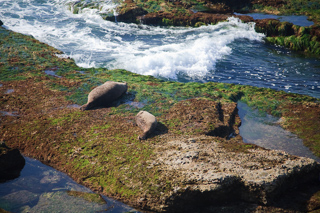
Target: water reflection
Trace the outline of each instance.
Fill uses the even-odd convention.
[[[7,111],[0,111],[1,116],[19,116],[18,112],[16,111],[9,112]]]
[[[65,174],[60,172],[33,159],[25,157],[26,164],[19,178],[0,184],[0,211],[2,209],[13,212],[107,212],[138,212],[132,208],[112,199],[105,197],[101,197],[97,194],[93,194],[91,190],[83,186],[78,184]],[[90,201],[85,198],[95,196],[98,198]],[[72,195],[69,195],[68,191],[78,191]],[[78,194],[80,196],[75,196],[74,194]]]
[[[63,78],[61,76],[57,75],[56,76],[56,72],[51,70],[45,70],[44,72],[48,75],[59,78]]]
[[[313,155],[313,154],[308,148],[303,145],[303,141],[295,135],[288,131],[280,127],[279,123],[279,118],[277,118],[267,114],[263,115],[257,110],[252,110],[249,106],[242,102],[238,102],[238,112],[241,119],[240,134],[245,142],[255,144],[268,149],[278,150],[282,150],[290,154],[305,157],[311,158],[319,162],[320,162],[319,158]]]
[[[3,94],[9,94],[14,92],[14,89],[7,89],[5,93]]]
[[[286,16],[282,15],[278,15],[259,13],[250,13],[246,14],[234,13],[237,15],[246,15],[250,16],[255,19],[277,19],[282,22],[284,22],[286,21],[294,24],[300,26],[310,26],[314,24],[314,22],[308,20],[308,17],[306,16],[300,15],[302,16],[292,15]]]

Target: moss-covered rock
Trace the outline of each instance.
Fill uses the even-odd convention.
[[[0,28],[1,55],[0,80],[0,111],[17,112],[17,116],[1,116],[0,136],[13,148],[18,148],[24,153],[69,174],[76,181],[104,194],[123,201],[141,209],[161,211],[178,209],[183,204],[190,201],[190,208],[197,208],[197,197],[208,195],[201,204],[209,205],[209,198],[228,198],[228,192],[234,192],[236,201],[272,204],[272,197],[285,193],[288,184],[301,184],[314,176],[312,172],[318,172],[318,165],[310,159],[294,157],[283,153],[265,150],[250,144],[244,144],[239,136],[226,140],[229,133],[237,132],[238,120],[236,112],[236,101],[241,100],[251,106],[278,116],[282,116],[287,121],[285,127],[295,132],[307,127],[313,131],[301,131],[300,135],[311,147],[319,146],[319,123],[311,122],[298,128],[290,128],[291,119],[306,119],[320,104],[319,100],[311,97],[254,87],[219,83],[182,83],[159,80],[151,76],[143,76],[123,70],[109,70],[101,68],[86,69],[77,67],[72,59],[59,58],[55,55],[59,51],[32,38]],[[126,81],[129,85],[127,94],[112,107],[82,112],[77,106],[85,103],[88,94],[93,88],[108,80],[117,81]],[[145,110],[155,115],[159,123],[153,134],[142,143],[137,138],[141,131],[134,121],[134,116],[141,110]],[[288,113],[288,107],[312,106],[303,108],[303,113]],[[54,70],[59,77],[47,75],[46,70]],[[255,181],[251,181],[249,174],[256,174]],[[275,171],[270,177],[265,170]],[[13,89],[12,93],[6,94],[7,89]],[[132,102],[141,104],[132,106]]]
[[[198,27],[202,25],[215,24],[222,21],[226,21],[228,18],[233,16],[238,18],[245,22],[249,22],[254,20],[250,16],[242,15],[236,16],[238,15],[226,14],[215,14],[200,12],[194,13],[190,10],[187,14],[182,14],[180,15],[176,13],[174,12],[176,11],[170,12],[165,12],[159,11],[161,12],[153,13],[149,13],[143,16],[138,17],[141,23],[149,25],[173,26],[189,26]]]
[[[293,50],[298,51],[305,52],[311,54],[319,55],[320,53],[319,29],[316,27],[302,27],[294,25],[288,22],[280,22],[279,20],[271,19],[265,19],[261,20],[255,20],[256,23],[255,28],[257,32],[263,33],[267,36],[266,40],[271,43],[289,48]]]
[[[240,119],[237,113],[237,107],[235,103],[226,103],[222,104],[211,100],[203,99],[191,99],[179,102],[170,108],[166,116],[166,124],[170,126],[173,131],[178,132],[185,135],[189,134],[193,135],[202,134],[221,137],[226,138],[234,135],[239,134],[238,126],[240,125]]]
[[[115,20],[120,22],[135,23],[139,23],[139,18],[137,17],[145,15],[148,13],[143,7],[140,7],[135,4],[131,3],[127,3],[126,6],[119,9],[118,8],[118,13],[116,17],[112,16],[113,17],[106,17],[106,20],[114,21]]]

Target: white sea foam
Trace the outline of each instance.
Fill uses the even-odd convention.
[[[319,98],[319,82],[314,83],[314,79],[319,79],[319,62],[291,56],[290,51],[279,48],[271,50],[262,42],[264,35],[255,32],[253,23],[246,24],[235,18],[230,18],[227,22],[196,28],[173,27],[167,28],[112,22],[103,20],[99,13],[105,13],[114,10],[116,0],[88,0],[98,2],[100,6],[99,9],[84,9],[78,14],[73,14],[68,8],[68,4],[77,0],[0,0],[0,20],[4,22],[5,27],[14,31],[31,35],[41,41],[57,48],[65,53],[59,57],[72,57],[80,67],[92,67],[123,68],[136,73],[170,79],[204,81],[208,80],[268,87],[285,90],[287,85],[291,85],[290,91],[313,95]]]
[[[264,35],[254,32],[254,25],[241,23],[241,21],[235,18],[229,18],[228,22],[221,23],[217,25],[208,26],[197,29],[195,34],[185,36],[180,39],[173,39],[173,41],[166,45],[166,43],[148,48],[147,49],[141,48],[142,44],[135,49],[133,45],[133,50],[131,53],[127,53],[118,59],[114,64],[115,67],[123,67],[136,73],[164,77],[172,79],[176,79],[178,74],[188,76],[192,78],[202,78],[215,68],[216,63],[225,56],[231,54],[232,50],[228,45],[229,44],[237,39],[243,38],[253,40],[261,41]],[[195,29],[185,29],[178,33],[188,34],[188,31],[195,31]]]
[[[178,73],[193,78],[201,78],[214,69],[217,62],[233,51],[228,45],[240,38],[261,41],[263,35],[255,32],[252,24],[245,24],[235,18],[231,18],[226,22],[215,25],[196,28],[166,28],[143,26],[132,24],[116,23],[103,20],[96,10],[84,9],[81,14],[74,14],[67,10],[67,4],[75,1],[63,0],[48,1],[40,4],[37,0],[25,0],[21,3],[12,3],[8,0],[4,0],[4,4],[10,5],[10,10],[14,10],[16,15],[0,16],[10,29],[23,33],[32,35],[36,38],[63,51],[70,57],[74,58],[77,64],[82,67],[103,66],[110,68],[123,68],[139,74],[159,76],[176,80]],[[109,10],[113,5],[109,7],[105,5],[103,10]]]

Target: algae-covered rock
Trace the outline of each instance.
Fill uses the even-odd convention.
[[[142,16],[148,13],[142,8],[135,5],[131,5],[133,6],[128,6],[124,8],[120,9],[119,14],[115,17],[109,17],[105,19],[112,21],[114,21],[115,20],[120,22],[135,23],[137,22],[137,17]]]
[[[175,130],[183,133],[204,134],[213,136],[217,136],[225,138],[235,134],[239,134],[238,126],[240,125],[240,119],[237,113],[238,109],[236,103],[224,103],[216,102],[211,100],[203,99],[195,98],[197,99],[190,99],[185,101],[181,101],[176,104],[171,108],[165,118],[168,120],[168,125],[171,125]]]
[[[66,192],[60,191],[58,192],[53,192],[43,193],[39,198],[37,205],[30,209],[30,212],[85,212],[96,212],[101,211],[107,208],[106,204],[104,203],[99,202],[101,201],[96,202],[93,200],[88,201],[88,200],[80,196],[80,197],[71,196]]]
[[[255,26],[255,31],[263,33],[267,36],[266,41],[271,43],[289,48],[292,50],[305,52],[311,54],[320,55],[320,32],[319,28],[314,26],[312,27],[302,27],[294,25],[288,22],[281,22],[275,19],[263,19],[261,20],[255,20],[256,25]]]
[[[2,108],[12,111],[18,110],[21,116],[5,116],[1,121],[1,132],[4,140],[10,141],[10,146],[19,147],[23,152],[67,173],[77,181],[103,194],[123,201],[133,206],[144,210],[197,212],[201,208],[214,209],[223,209],[231,201],[251,203],[253,205],[270,205],[289,188],[318,178],[319,171],[318,164],[310,159],[291,156],[283,152],[266,150],[251,144],[245,144],[237,134],[239,123],[236,107],[236,101],[241,100],[264,111],[276,113],[284,117],[286,127],[291,128],[290,124],[300,124],[292,126],[293,130],[297,129],[313,147],[319,147],[319,99],[262,88],[218,83],[183,83],[164,81],[148,76],[142,76],[122,70],[86,69],[86,76],[79,74],[78,70],[85,70],[76,66],[73,61],[55,57],[56,50],[36,41],[35,39],[1,29],[1,39],[11,45],[10,49],[4,48],[3,64],[7,67],[6,72],[2,77],[0,92],[4,93],[9,87],[14,89],[14,95],[2,95],[0,103]],[[68,107],[71,103],[84,104],[83,94],[96,85],[106,81],[128,81],[131,101],[144,103],[141,110],[123,105],[84,112]],[[140,110],[151,111],[163,125],[155,129],[163,132],[141,143],[136,139],[141,130],[134,124],[134,117]],[[34,211],[50,211],[53,205],[61,207],[53,200],[58,199],[68,201],[67,194],[48,193],[40,196],[41,203],[49,203],[48,196],[53,201],[46,207],[32,207]],[[59,67],[63,72],[63,78],[50,78],[42,71],[48,67]],[[53,178],[45,177],[40,180],[45,184],[59,182],[58,176]],[[14,56],[13,51],[24,64],[9,63]],[[19,67],[19,71],[13,75],[10,68],[14,65]],[[77,208],[84,208],[82,199],[81,204],[75,202]],[[24,56],[32,53],[38,56],[33,58]],[[70,209],[74,211],[85,211],[88,209]],[[14,42],[15,37],[20,38],[19,43]],[[301,103],[306,107],[297,107]]]
[[[0,209],[0,213],[10,213],[10,212],[5,210],[1,208]]]
[[[13,149],[8,147],[3,143],[5,142],[1,142],[0,147],[0,182],[3,182],[7,180],[13,179],[19,176],[21,171],[23,168],[25,164],[25,160],[21,154],[20,153],[18,149]]]
[[[320,191],[319,191],[314,194],[312,196],[308,202],[307,209],[309,211],[314,211],[319,209],[320,207]]]
[[[171,12],[167,12],[159,11],[160,12],[153,13],[149,13],[143,16],[137,17],[137,18],[141,23],[149,25],[162,25],[185,26],[199,26],[199,23],[208,24],[216,24],[219,22],[225,21],[230,17],[236,17],[240,19],[245,22],[248,22],[253,21],[253,18],[249,16],[243,15],[221,14],[200,12],[194,13],[190,10],[187,14],[181,14],[177,15],[177,14]]]
[[[22,190],[18,190],[20,191],[13,192],[4,196],[0,197],[0,208],[3,208],[9,211],[16,212],[21,212],[21,209],[27,207],[25,206],[36,202],[39,197],[39,194],[31,192],[32,191]]]

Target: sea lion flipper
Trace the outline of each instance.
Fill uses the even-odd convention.
[[[85,104],[81,106],[80,109],[82,111],[83,111],[87,110],[88,106],[88,104]]]

